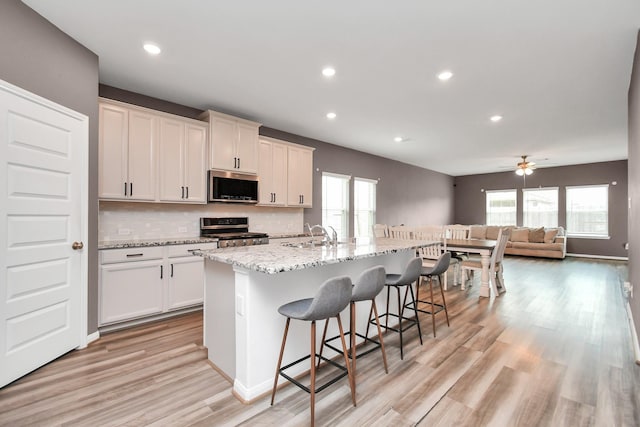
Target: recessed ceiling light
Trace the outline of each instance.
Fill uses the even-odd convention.
[[[333,67],[326,67],[322,70],[322,74],[326,77],[332,77],[335,75],[336,71]]]
[[[403,138],[399,136],[396,136],[394,139],[395,142],[402,142],[403,140]]]
[[[158,55],[160,52],[161,54],[161,50],[157,45],[150,43],[145,43],[143,47],[149,54],[154,55]]]
[[[495,115],[490,117],[490,119],[493,123],[501,121],[503,117],[500,115]]]
[[[326,114],[326,117],[331,120],[335,119],[337,116],[335,112],[330,112]]]
[[[438,76],[437,76],[440,80],[445,81],[450,80],[453,75],[454,74],[450,71],[446,70],[438,74]]]

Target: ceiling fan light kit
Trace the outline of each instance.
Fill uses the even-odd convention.
[[[524,155],[520,157],[522,157],[522,161],[518,163],[515,172],[518,176],[530,175],[532,174],[534,169],[535,169],[535,163],[533,162],[529,162],[525,159],[528,157]]]

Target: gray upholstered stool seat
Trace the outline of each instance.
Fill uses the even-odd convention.
[[[352,293],[350,305],[350,330],[344,334],[349,334],[351,341],[349,352],[349,358],[351,359],[353,376],[356,377],[356,359],[380,348],[381,351],[385,370],[388,374],[388,370],[386,356],[375,298],[385,286],[385,270],[383,266],[375,266],[363,271],[356,280],[352,289]],[[369,325],[368,321],[365,335],[356,332],[356,303],[361,301],[371,301],[368,320],[370,321],[373,313],[378,333],[378,342],[368,337]],[[327,327],[326,322],[321,343],[320,355],[322,355],[324,345],[341,354],[343,352],[330,343],[341,337],[337,336],[326,339]],[[363,349],[368,344],[373,344],[372,348],[361,351],[356,355],[356,336],[363,340]]]
[[[414,308],[421,312],[431,315],[434,339],[436,337],[435,318],[435,314],[436,314],[444,310],[448,326],[450,326],[444,293],[442,275],[448,270],[452,256],[450,252],[444,252],[432,267],[423,268],[421,272],[421,278],[426,277],[429,283],[430,297],[428,300],[421,300],[419,297],[419,284],[416,293],[416,301],[411,306],[411,303],[406,304],[406,308]],[[433,296],[433,277],[437,277],[439,282],[442,301],[442,303],[435,303]],[[418,303],[429,304],[431,308],[428,310],[417,308]]]
[[[310,394],[311,423],[313,427],[315,416],[315,393],[320,391],[347,375],[349,379],[353,404],[356,405],[354,380],[347,356],[347,349],[342,325],[339,314],[349,305],[352,294],[352,284],[350,278],[346,276],[341,276],[326,280],[321,286],[314,297],[290,302],[279,307],[278,312],[287,318],[275,375],[271,401],[271,405],[273,405],[277,388],[278,378],[282,376]],[[345,366],[340,365],[331,360],[318,355],[315,350],[316,340],[316,320],[328,320],[333,317],[337,318],[343,350]],[[281,368],[288,331],[291,319],[311,321],[310,354],[295,361]],[[339,374],[321,386],[316,387],[316,359],[323,360],[341,370]],[[284,372],[288,369],[310,358],[310,385],[307,387]]]
[[[403,332],[413,326],[417,326],[421,346],[423,342],[420,325],[412,285],[419,280],[422,267],[422,260],[419,256],[409,261],[402,274],[386,274],[385,285],[387,288],[387,297],[386,312],[379,317],[385,317],[385,323],[384,328],[399,333],[400,343],[401,359],[403,359]],[[397,314],[389,312],[390,291],[391,287],[395,289],[397,294]],[[412,296],[409,304],[413,303],[414,318],[409,318],[404,316],[404,308],[408,305],[407,300],[408,295]],[[389,317],[394,317],[398,319],[398,324],[397,328],[388,326],[388,321]],[[400,295],[402,287],[405,287],[404,301],[401,304],[401,299]],[[403,321],[408,324],[403,327]]]

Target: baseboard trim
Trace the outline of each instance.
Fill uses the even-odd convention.
[[[613,260],[628,261],[628,257],[623,257],[609,256],[601,255],[581,254],[567,253],[566,256],[576,257],[581,258],[604,259]]]
[[[196,311],[204,310],[202,304],[198,305],[156,315],[149,316],[130,320],[112,324],[105,325],[99,327],[99,332],[106,333],[128,328],[155,321],[162,320]]]
[[[637,331],[636,330],[634,321],[633,316],[629,302],[627,301],[626,307],[630,326],[630,330],[635,361],[636,365],[640,365],[640,345],[638,339]]]
[[[87,338],[87,345],[99,339],[100,337],[100,333],[99,331],[95,331],[94,333],[88,335]]]

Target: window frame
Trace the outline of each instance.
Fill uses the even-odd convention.
[[[518,191],[514,188],[515,189],[491,190],[484,190],[485,196],[485,225],[517,225],[518,203]],[[514,198],[515,204],[513,212],[514,219],[512,224],[489,224],[489,214],[488,210],[489,206],[489,199],[488,194],[492,194],[499,193],[513,193],[515,197]]]
[[[339,240],[348,238],[349,232],[350,209],[349,208],[350,191],[351,175],[346,175],[322,171],[322,186],[321,184],[322,199],[321,213],[322,217],[322,226],[326,228],[331,225],[327,218],[328,217],[327,212],[330,210],[326,208],[326,194],[325,177],[335,178],[344,180],[345,193],[343,196],[343,206],[341,218],[342,218],[342,226],[337,229],[338,237]]]
[[[378,182],[377,180],[359,177],[354,177],[353,182],[353,198],[354,202],[353,213],[354,237],[373,237],[373,226],[376,222],[377,206],[377,186]],[[359,211],[357,203],[358,198],[356,190],[358,182],[372,184],[373,191],[372,195],[372,210],[363,210],[363,212],[370,212],[369,220],[370,224],[367,228],[366,234],[362,235],[358,235],[358,213]]]
[[[565,232],[568,237],[588,239],[610,239],[609,203],[610,198],[609,193],[609,183],[605,184],[595,184],[587,185],[565,186],[565,222],[566,228]],[[606,233],[601,234],[599,233],[592,233],[569,231],[569,192],[573,189],[583,189],[585,188],[606,188],[606,210],[607,216],[606,229],[607,227]]]

